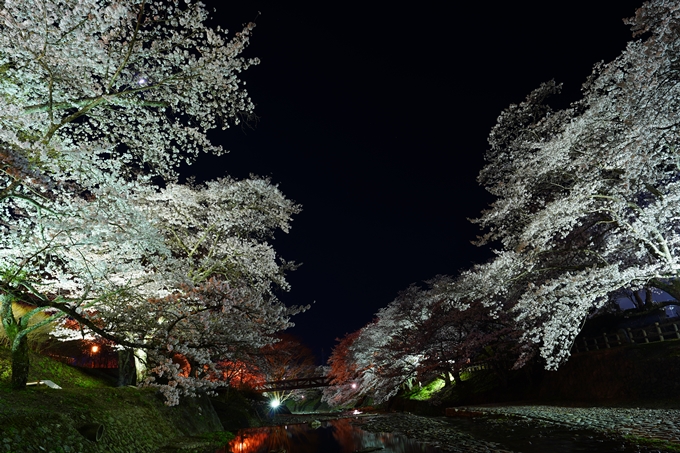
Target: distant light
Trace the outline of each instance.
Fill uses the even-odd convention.
[[[352,389],[356,389],[357,388],[357,384],[356,383],[352,383],[351,385]]]
[[[92,345],[91,352],[93,353],[97,353],[99,349],[100,348],[96,345],[94,345],[93,347]]]
[[[138,73],[133,76],[133,82],[142,87],[149,85],[151,81],[149,77],[142,73]]]
[[[353,415],[358,415],[362,413],[362,412],[358,410],[354,410],[353,413]]]
[[[302,394],[301,399],[304,399],[306,397],[303,395]]]
[[[270,402],[270,406],[275,409],[276,408],[279,406],[280,406],[280,401],[276,399],[275,399]]]

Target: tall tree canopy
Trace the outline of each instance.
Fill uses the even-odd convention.
[[[522,104],[511,106],[502,113],[489,138],[490,150],[479,180],[497,199],[478,221],[488,231],[481,243],[495,242],[501,245],[495,265],[506,274],[497,282],[503,298],[511,299],[520,320],[525,324],[525,340],[540,346],[540,352],[550,368],[557,367],[568,355],[574,339],[587,315],[604,304],[611,294],[623,287],[658,286],[679,299],[680,229],[677,208],[680,197],[680,170],[677,149],[680,120],[680,76],[677,69],[680,58],[680,5],[677,1],[653,0],[645,3],[628,22],[636,34],[647,38],[631,42],[617,59],[607,64],[597,64],[583,88],[583,98],[566,109],[555,112],[547,104],[548,97],[559,92],[559,86],[551,82],[544,84],[528,96]]]
[[[222,153],[206,136],[215,126],[224,128],[252,114],[253,105],[238,75],[258,60],[241,58],[254,24],[230,37],[226,30],[206,26],[208,15],[202,4],[188,1],[121,0],[4,1],[0,13],[0,132],[0,316],[14,353],[13,383],[17,388],[26,384],[26,334],[35,326],[67,317],[93,334],[109,338],[124,347],[137,349],[140,360],[150,359],[172,403],[180,388],[189,393],[201,386],[211,386],[215,360],[235,359],[246,344],[256,349],[272,341],[272,334],[291,325],[290,316],[301,309],[284,307],[274,296],[275,286],[286,290],[285,269],[268,241],[276,230],[289,231],[291,216],[300,210],[267,180],[256,178],[238,182],[226,177],[201,186],[177,185],[179,164],[193,161],[199,152]],[[16,319],[11,308],[16,300],[32,304],[36,310]],[[191,363],[192,373],[182,377],[174,361],[178,353]],[[30,320],[38,312],[47,313],[38,324]],[[74,331],[64,328],[57,333],[67,336]]]
[[[374,321],[358,331],[348,335],[337,344],[329,360],[330,367],[328,374],[334,385],[324,390],[324,399],[332,405],[345,404],[365,396],[371,396],[378,402],[386,400],[398,393],[405,386],[411,386],[416,382],[427,382],[440,377],[450,384],[452,379],[460,383],[460,372],[466,368],[481,361],[493,366],[498,358],[503,361],[513,358],[509,353],[516,344],[517,333],[511,318],[507,312],[494,316],[489,308],[478,302],[470,303],[464,300],[463,286],[448,276],[438,276],[426,283],[425,289],[414,285],[399,293],[397,298],[377,313]]]
[[[484,344],[515,343],[511,349],[517,368],[538,353],[547,368],[555,369],[569,357],[572,344],[587,318],[624,290],[657,287],[680,301],[680,151],[680,2],[676,0],[651,0],[644,3],[626,23],[631,25],[635,38],[614,62],[597,64],[582,89],[582,99],[557,112],[549,106],[551,96],[559,94],[561,86],[550,80],[529,94],[525,101],[503,110],[490,134],[486,162],[478,180],[496,199],[475,221],[484,230],[477,243],[495,248],[495,257],[462,272],[454,279],[432,283],[428,298],[417,288],[411,288],[378,314],[377,320],[341,342],[331,358],[334,376],[359,376],[379,396],[390,396],[419,369],[447,369],[456,352],[473,350]],[[340,401],[358,393],[349,389],[326,395],[329,401]],[[435,344],[447,344],[438,355]],[[489,335],[507,329],[505,336]],[[437,292],[435,288],[442,285],[447,289]],[[430,338],[430,346],[420,340]],[[338,364],[347,369],[339,373]],[[416,350],[407,347],[418,343]]]

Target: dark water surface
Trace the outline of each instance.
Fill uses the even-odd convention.
[[[293,424],[285,426],[245,429],[238,432],[237,436],[229,445],[219,449],[214,453],[349,453],[374,451],[385,453],[441,453],[445,450],[418,442],[398,434],[367,432],[352,424],[353,419],[339,419],[323,422],[315,427],[309,424]],[[577,453],[581,452],[602,453],[664,453],[664,451],[650,447],[632,445],[619,438],[606,436],[594,431],[573,429],[551,425],[542,426],[537,422],[514,421],[506,418],[490,417],[478,417],[470,419],[447,419],[447,425],[456,431],[466,433],[477,439],[496,444],[499,450],[520,453]],[[475,453],[475,446],[450,445],[453,450]],[[479,452],[489,452],[486,448],[480,446]],[[440,442],[442,446],[450,446],[445,442]]]
[[[314,428],[308,424],[297,424],[284,426],[246,429],[239,431],[236,438],[226,447],[216,451],[216,453],[268,453],[272,452],[301,453],[350,453],[373,450],[383,453],[442,453],[440,449],[424,445],[400,435],[383,433],[374,433],[366,432],[355,426],[351,425],[349,419],[339,419],[330,421],[322,422],[320,427]]]

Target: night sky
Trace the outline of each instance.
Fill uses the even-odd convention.
[[[222,158],[204,157],[192,169],[201,180],[228,174],[239,179],[252,174],[270,177],[287,196],[303,206],[303,212],[295,217],[291,233],[276,235],[275,247],[282,258],[304,264],[288,276],[293,290],[279,296],[288,304],[314,304],[309,311],[294,318],[296,333],[321,357],[327,358],[336,338],[362,327],[403,288],[441,274],[452,274],[491,257],[491,253],[470,243],[480,231],[466,219],[476,217],[492,200],[476,182],[487,146],[486,138],[500,112],[511,103],[517,103],[542,82],[553,79],[564,84],[563,96],[551,104],[558,108],[578,98],[580,87],[597,60],[612,61],[631,39],[629,28],[620,19],[633,15],[641,0],[545,2],[446,2],[423,1],[406,3],[407,7],[366,5],[387,2],[318,2],[319,7],[289,6],[280,1],[213,2],[206,2],[217,9],[213,21],[235,33],[243,23],[255,20],[257,25],[245,56],[261,58],[261,64],[242,74],[256,106],[257,122],[214,134],[213,138],[232,152]]]

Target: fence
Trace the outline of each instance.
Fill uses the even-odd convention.
[[[679,321],[660,324],[657,322],[652,325],[640,328],[621,328],[615,333],[607,333],[597,336],[589,338],[577,338],[572,348],[572,352],[578,353],[615,347],[632,344],[643,344],[653,342],[680,339]]]
[[[84,368],[118,368],[118,361],[116,356],[108,355],[98,355],[94,356],[86,355],[81,355],[76,357],[59,355],[51,353],[47,353],[48,356],[55,360],[73,366]]]
[[[461,370],[461,372],[466,372],[471,373],[477,371],[487,370],[491,369],[490,365],[487,363],[480,363],[478,364],[466,367]]]

